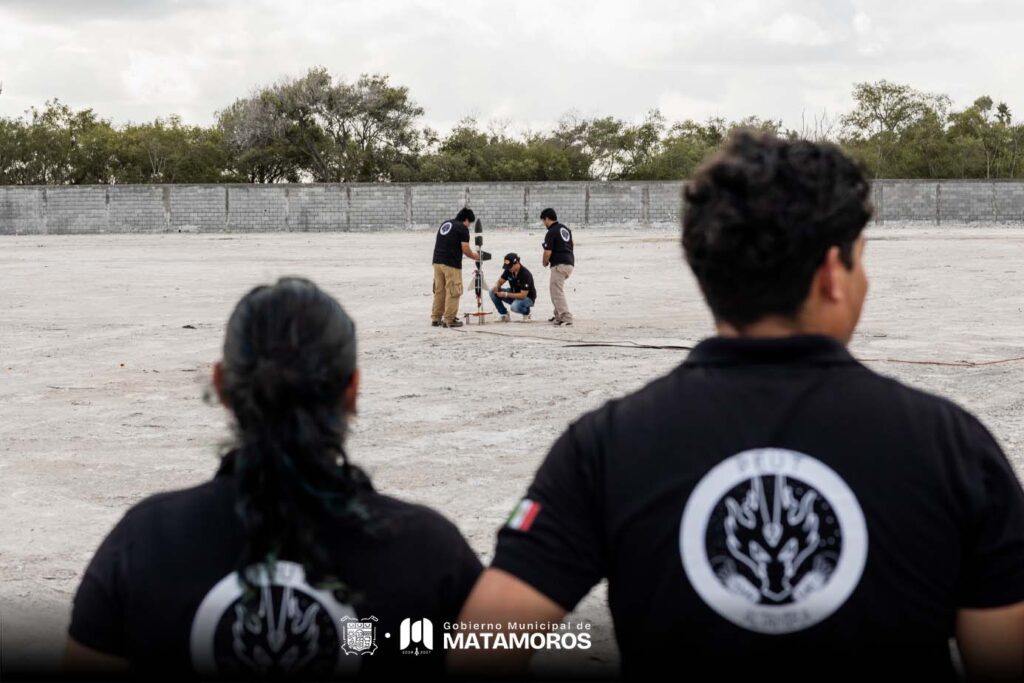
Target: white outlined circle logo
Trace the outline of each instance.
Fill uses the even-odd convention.
[[[571,238],[568,228],[563,227],[559,229],[560,235],[565,242],[569,242]]]
[[[441,235],[448,235],[452,228],[452,222],[444,222],[440,227],[439,231]]]
[[[338,602],[331,593],[313,588],[307,583],[302,565],[289,561],[276,561],[273,580],[268,580],[267,568],[259,567],[255,582],[260,591],[253,609],[245,609],[242,603],[242,590],[237,573],[232,572],[219,581],[205,596],[194,617],[190,637],[190,648],[194,669],[203,677],[289,676],[310,679],[317,679],[357,673],[360,665],[359,658],[347,657],[338,643],[345,640],[341,631],[343,621],[357,619],[353,607]]]
[[[707,473],[694,490],[685,507],[681,521],[679,546],[685,575],[706,604],[723,617],[744,629],[767,634],[783,634],[803,630],[825,619],[842,606],[859,583],[867,560],[868,538],[865,520],[855,494],[833,469],[809,455],[786,449],[767,448],[744,451],[727,459]]]

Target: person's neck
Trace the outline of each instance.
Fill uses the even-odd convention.
[[[744,326],[736,326],[724,321],[716,321],[715,325],[719,336],[727,338],[756,338],[769,339],[802,335],[819,334],[830,336],[828,332],[815,325],[810,325],[798,318],[790,318],[779,316],[769,316]]]

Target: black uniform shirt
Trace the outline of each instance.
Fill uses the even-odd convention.
[[[554,266],[563,264],[574,265],[573,240],[571,230],[560,222],[554,222],[547,230],[542,247],[546,251],[551,251],[550,265]]]
[[[234,571],[246,538],[234,508],[236,497],[230,459],[215,479],[194,488],[152,496],[130,509],[104,541],[86,571],[74,600],[70,636],[85,646],[130,660],[136,676],[188,678],[199,672],[215,678],[253,678],[261,672],[317,680],[339,674],[358,675],[400,670],[417,674],[442,672],[442,622],[456,618],[482,567],[457,529],[437,512],[369,491],[363,503],[373,519],[384,526],[376,539],[356,530],[338,529],[321,537],[322,547],[334,561],[338,576],[350,586],[356,597],[346,601],[309,587],[300,564],[288,561],[288,553],[276,564],[277,580],[259,596],[259,609],[240,610],[240,587]],[[433,622],[433,649],[425,655],[402,654],[399,637],[404,619],[425,619]],[[424,647],[423,638],[407,644],[406,650]]]
[[[513,293],[526,292],[529,298],[536,303],[536,289],[532,273],[524,266],[520,265],[520,269],[518,274],[514,274],[509,270],[504,270],[501,276],[509,285]]]
[[[1024,601],[1024,493],[1001,449],[977,419],[948,401],[903,386],[858,364],[840,344],[826,337],[808,336],[771,340],[713,338],[700,343],[683,365],[637,392],[582,417],[558,439],[509,523],[500,532],[494,565],[520,578],[569,610],[603,577],[609,580],[609,598],[625,676],[665,670],[703,671],[732,681],[735,673],[800,672],[830,679],[902,672],[917,680],[949,679],[953,674],[948,647],[958,608],[990,608]]]
[[[461,269],[463,257],[461,245],[470,241],[469,228],[460,222],[453,219],[443,222],[437,231],[432,263],[445,265]]]

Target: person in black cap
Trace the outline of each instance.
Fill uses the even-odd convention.
[[[469,227],[475,220],[475,213],[470,209],[464,208],[458,212],[455,218],[442,223],[436,234],[433,256],[433,297],[431,319],[432,326],[461,327],[464,323],[458,319],[458,305],[465,288],[461,272],[463,256],[477,261],[481,256],[470,247]]]
[[[556,213],[552,208],[545,208],[539,216],[547,229],[543,244],[543,266],[551,266],[549,285],[553,309],[553,317],[548,321],[558,325],[572,325],[573,319],[565,295],[565,282],[572,274],[575,262],[573,237],[570,229],[558,221]]]
[[[975,417],[947,400],[909,388],[862,365],[846,349],[859,319],[867,288],[864,228],[873,211],[863,170],[833,145],[740,133],[695,174],[684,190],[682,247],[715,319],[718,336],[700,342],[681,366],[635,393],[580,418],[557,440],[507,524],[500,530],[494,560],[473,591],[460,618],[461,622],[557,622],[605,577],[624,679],[644,679],[679,667],[726,680],[754,680],[810,674],[822,680],[955,680],[951,638],[969,678],[1024,680],[1024,492],[999,444]],[[495,650],[451,662],[463,670],[481,665],[509,676],[529,653]]]
[[[505,303],[511,301],[511,311],[524,316],[524,321],[531,318],[530,311],[536,300],[536,291],[533,277],[530,271],[522,265],[520,258],[516,253],[508,253],[504,258],[503,264],[504,268],[502,274],[490,292],[490,297],[503,322],[509,322],[511,318]]]
[[[228,321],[222,360],[213,367],[214,391],[234,418],[236,439],[213,479],[192,488],[156,494],[132,507],[102,543],[85,572],[74,599],[65,669],[76,679],[189,680],[246,680],[255,678],[317,680],[354,676],[442,674],[443,652],[414,646],[419,656],[404,656],[396,639],[386,640],[412,618],[427,625],[453,619],[481,570],[479,561],[455,526],[437,512],[377,493],[366,474],[349,460],[345,446],[349,418],[355,413],[360,374],[356,364],[356,326],[338,302],[306,279],[284,278],[273,285],[257,287],[240,300]],[[429,626],[420,625],[420,644],[426,644]]]

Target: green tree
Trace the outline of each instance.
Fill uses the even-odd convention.
[[[259,152],[254,156],[269,168],[274,160],[289,156],[279,145],[295,150],[302,158],[302,170],[317,182],[372,181],[390,180],[395,168],[412,165],[424,142],[423,132],[416,125],[424,111],[409,98],[408,88],[389,85],[388,76],[363,74],[355,83],[335,82],[324,67],[316,67],[300,78],[289,78],[259,91],[248,99],[256,102],[239,101],[220,115],[221,121],[235,124],[224,128],[232,150]],[[232,120],[233,110],[246,113]],[[286,169],[276,177],[289,176]],[[264,173],[264,178],[276,173]]]
[[[949,104],[949,98],[944,95],[936,95],[917,91],[909,86],[883,80],[873,83],[855,83],[853,95],[857,107],[841,119],[848,130],[844,144],[864,159],[877,177],[887,177],[892,175],[894,158],[902,133],[932,112],[943,119]]]
[[[16,146],[18,160],[11,160],[23,184],[74,184],[111,182],[112,146],[115,132],[108,121],[99,119],[91,109],[75,111],[57,100],[47,101],[43,109],[31,108],[17,138],[20,142]]]
[[[25,166],[23,148],[26,136],[25,125],[21,120],[4,117],[0,117],[0,184],[20,184],[25,182]]]
[[[157,119],[151,123],[126,125],[119,133],[116,148],[116,183],[215,183],[225,180],[228,158],[218,129],[184,125],[178,116],[172,116],[167,119]]]

